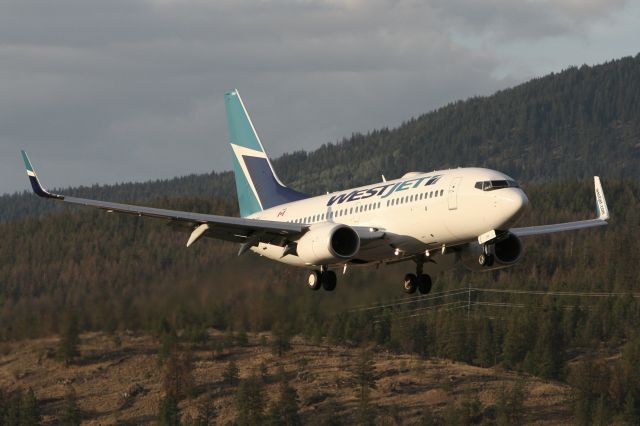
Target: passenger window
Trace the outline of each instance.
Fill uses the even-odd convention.
[[[441,197],[444,193],[444,191],[442,188],[440,191],[440,195]]]

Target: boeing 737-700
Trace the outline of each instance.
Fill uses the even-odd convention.
[[[146,216],[171,222],[190,232],[186,245],[190,246],[204,236],[240,243],[238,256],[250,250],[262,256],[284,263],[309,269],[307,285],[311,290],[334,290],[337,282],[336,270],[346,271],[348,267],[376,266],[404,261],[415,261],[415,271],[404,275],[403,288],[406,293],[428,293],[431,288],[431,274],[461,263],[473,270],[490,270],[514,265],[521,259],[523,252],[522,237],[607,225],[609,214],[599,177],[594,177],[597,218],[566,223],[528,227],[514,227],[528,204],[528,198],[515,180],[501,172],[482,168],[461,168],[429,172],[410,172],[398,179],[317,196],[309,196],[286,187],[277,176],[257,134],[238,91],[234,90],[224,94],[238,201],[241,218],[170,210],[78,198],[51,193],[42,186],[25,152],[22,155],[33,190],[39,196],[63,202],[100,208],[106,211]]]

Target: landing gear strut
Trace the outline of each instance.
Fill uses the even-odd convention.
[[[430,292],[432,285],[431,277],[427,274],[423,274],[424,257],[418,257],[415,259],[416,263],[416,274],[410,273],[406,274],[404,278],[404,282],[403,287],[404,292],[411,294],[415,293],[416,289],[419,290],[420,294],[427,294]]]
[[[478,262],[480,266],[483,266],[490,267],[493,265],[494,261],[494,256],[491,252],[488,244],[484,244],[482,253],[479,255]]]
[[[314,270],[309,273],[307,285],[309,289],[316,291],[322,287],[327,291],[333,291],[336,287],[337,281],[337,277],[334,271],[330,271],[324,267],[320,270]]]

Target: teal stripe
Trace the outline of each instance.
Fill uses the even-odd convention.
[[[34,172],[33,168],[25,151],[23,150],[21,150],[21,154],[26,168],[28,171]]]
[[[233,144],[258,151],[263,151],[256,135],[251,125],[250,120],[243,108],[239,95],[236,91],[225,93],[225,105],[227,114],[228,128],[230,139]]]

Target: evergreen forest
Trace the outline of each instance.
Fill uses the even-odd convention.
[[[187,234],[173,230],[161,221],[116,215],[89,209],[63,207],[25,192],[0,196],[0,342],[61,334],[71,318],[79,331],[106,331],[138,330],[156,333],[167,323],[186,341],[205,329],[283,332],[337,345],[370,346],[380,350],[456,360],[484,367],[496,366],[570,384],[574,390],[575,422],[588,425],[593,418],[615,418],[633,425],[640,422],[640,270],[640,116],[640,54],[591,67],[572,67],[488,96],[459,101],[410,120],[395,129],[379,129],[325,145],[312,152],[292,152],[274,160],[274,167],[282,180],[296,189],[313,195],[376,181],[382,172],[390,179],[411,171],[463,166],[487,167],[503,171],[519,181],[530,198],[530,207],[520,226],[579,220],[594,216],[593,174],[601,176],[612,218],[608,227],[524,239],[525,255],[519,265],[497,272],[473,273],[460,269],[434,276],[433,294],[460,295],[451,309],[439,309],[436,299],[416,298],[400,310],[392,301],[402,300],[401,277],[415,267],[410,263],[371,269],[351,269],[340,278],[335,292],[311,292],[305,288],[305,271],[267,261],[249,253],[238,258],[235,244],[205,239],[186,249]],[[149,182],[61,189],[64,194],[224,215],[237,215],[233,177],[228,171]]]

